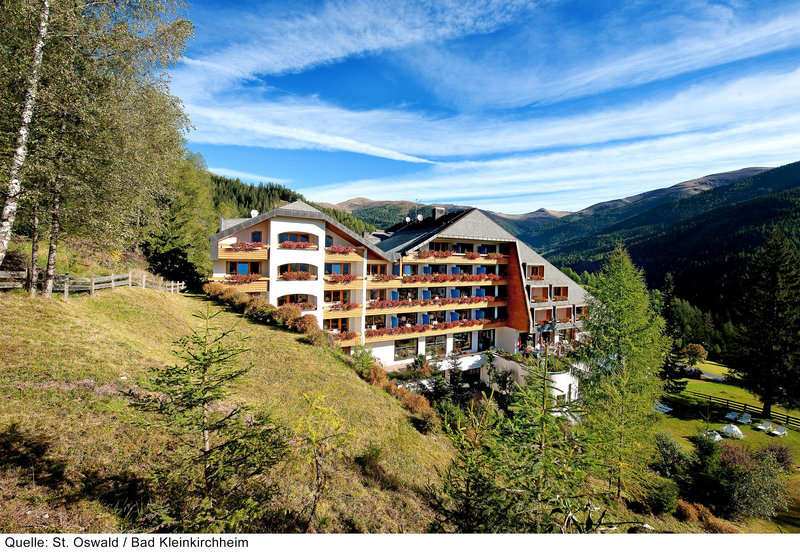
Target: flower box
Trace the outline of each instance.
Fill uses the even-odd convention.
[[[353,274],[329,274],[325,276],[327,281],[338,284],[348,284],[352,282],[357,279],[357,276]]]
[[[343,255],[352,254],[356,252],[356,248],[353,246],[334,245],[326,248],[326,253],[334,255]]]
[[[360,303],[350,302],[342,302],[329,306],[329,310],[334,311],[348,311],[357,309],[361,307]]]
[[[225,281],[226,284],[235,285],[243,285],[251,283],[256,281],[262,277],[262,274],[252,273],[250,274],[246,274],[230,275],[226,276]]]
[[[229,251],[234,252],[249,252],[258,250],[263,248],[264,244],[261,242],[251,242],[244,241],[231,244],[228,248]]]
[[[280,280],[291,281],[303,281],[316,280],[317,277],[306,271],[290,271],[284,273],[280,275]]]
[[[354,339],[359,335],[353,331],[343,331],[333,334],[336,341],[346,341]]]
[[[302,311],[315,311],[318,307],[312,302],[304,302],[300,303],[286,303],[286,304],[298,307]]]
[[[567,301],[569,297],[565,296],[554,296],[554,301]]]
[[[547,297],[535,296],[537,297],[533,297],[531,301],[535,303],[541,303],[546,302],[548,301]]]
[[[291,249],[316,249],[317,246],[315,244],[308,242],[298,242],[286,240],[278,244],[280,248]]]
[[[375,275],[372,275],[372,280],[376,282],[389,282],[400,278],[396,276],[389,274],[379,274]]]
[[[498,253],[489,253],[485,255],[487,259],[492,260],[497,260],[501,259],[505,257],[505,255]]]
[[[466,252],[465,257],[470,260],[475,260],[481,257],[481,254],[480,254],[476,252]]]

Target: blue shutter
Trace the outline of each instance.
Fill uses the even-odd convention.
[[[393,265],[393,275],[398,276],[400,275],[400,267],[398,264],[394,264],[396,265]]]
[[[458,321],[458,314],[455,312],[451,312],[450,320],[451,322],[456,321]]]
[[[405,273],[403,274],[407,276],[412,274],[411,271],[411,266],[409,265],[405,265],[403,268],[404,272]]]
[[[246,262],[241,262],[237,264],[237,273],[240,275],[244,275],[248,274],[249,266],[250,265]]]
[[[483,267],[477,267],[476,272],[476,274],[486,274],[486,269]]]
[[[459,274],[460,273],[460,269],[457,267],[453,267],[451,271],[452,274],[455,275]]]
[[[450,297],[453,298],[459,298],[460,296],[459,290],[453,289],[451,291]]]
[[[484,245],[480,245],[478,248],[478,253],[484,255],[487,253],[487,247]]]
[[[484,311],[482,310],[475,310],[475,319],[483,319],[484,317]]]
[[[393,301],[399,300],[399,292],[395,290],[391,292],[391,296]]]
[[[428,275],[432,274],[431,273],[431,269],[430,266],[425,266],[423,269],[423,274]]]
[[[485,297],[485,293],[484,289],[478,288],[475,291],[475,296],[478,297]]]
[[[422,296],[423,300],[429,300],[431,299],[431,295],[430,290],[426,289],[425,288],[422,292]]]
[[[430,323],[430,316],[427,314],[422,314],[422,324],[427,325],[431,324]]]
[[[398,327],[398,318],[395,316],[391,316],[391,327],[394,328]]]

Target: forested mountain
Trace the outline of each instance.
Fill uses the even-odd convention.
[[[229,218],[236,218],[249,217],[251,210],[257,210],[260,214],[276,207],[282,201],[289,202],[300,200],[309,204],[338,221],[360,235],[365,231],[370,232],[375,230],[375,226],[362,220],[358,217],[329,205],[317,204],[306,199],[303,195],[283,186],[272,183],[246,184],[238,179],[233,179],[211,174],[213,189],[212,195],[215,207],[220,217]]]
[[[689,197],[671,201],[605,228],[594,234],[541,250],[557,265],[567,265],[578,271],[595,270],[604,256],[620,240],[626,244],[635,263],[644,269],[651,287],[660,286],[667,271],[675,276],[676,294],[703,308],[722,314],[729,310],[746,281],[743,276],[747,263],[758,246],[763,243],[773,226],[777,225],[796,241],[800,224],[800,161],[756,175],[733,184],[718,187]]]
[[[618,224],[625,226],[630,219],[640,214],[648,212],[664,204],[692,196],[722,186],[737,182],[768,170],[770,168],[753,167],[706,176],[625,198],[595,204],[584,209],[555,220],[541,222],[537,221],[518,230],[520,238],[536,249],[553,250],[563,243],[591,236],[611,226]]]

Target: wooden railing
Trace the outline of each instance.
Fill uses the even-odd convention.
[[[747,412],[753,414],[763,414],[763,404],[761,407],[756,403],[747,403],[707,394],[693,391],[683,391],[688,394],[718,405],[733,409],[739,412]],[[770,414],[769,419],[775,423],[794,427],[800,429],[800,418],[772,409]]]
[[[63,293],[63,300],[67,301],[70,293],[87,292],[93,296],[95,291],[108,288],[112,289],[125,286],[146,288],[174,293],[186,288],[185,282],[169,281],[154,278],[146,274],[136,275],[130,272],[125,274],[86,278],[74,277],[67,274],[54,276],[53,292]],[[22,288],[27,278],[27,271],[20,271],[16,272],[0,272],[0,289]],[[39,279],[39,285],[43,283],[44,277],[40,272]]]

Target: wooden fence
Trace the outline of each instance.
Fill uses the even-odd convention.
[[[109,288],[113,289],[119,287],[138,287],[159,290],[174,293],[185,289],[185,282],[169,281],[154,278],[145,274],[135,275],[131,273],[101,277],[82,278],[65,275],[55,275],[53,292],[63,293],[63,298],[66,302],[71,294],[82,292],[88,292],[91,296],[98,290]],[[24,287],[27,279],[27,270],[12,272],[0,272],[0,289],[11,289]],[[43,283],[44,277],[39,275],[39,285]]]
[[[746,403],[725,398],[692,391],[684,391],[691,395],[705,400],[709,402],[723,406],[739,412],[747,412],[753,415],[763,413],[763,406],[753,403]],[[777,411],[773,409],[769,418],[773,422],[800,429],[800,418]]]

